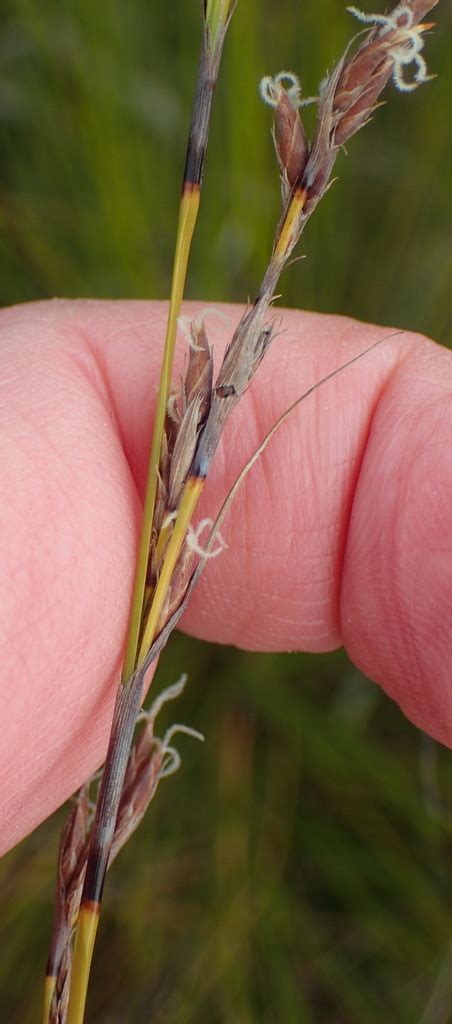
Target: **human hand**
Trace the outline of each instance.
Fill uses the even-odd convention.
[[[452,595],[452,354],[412,333],[389,338],[391,331],[336,317],[285,311],[282,333],[274,342],[247,395],[229,422],[211,473],[199,517],[214,513],[243,465],[277,417],[302,391],[381,337],[389,339],[315,392],[287,421],[253,469],[222,528],[228,548],[208,565],[182,624],[193,635],[250,649],[328,651],[343,643],[354,662],[393,697],[411,720],[444,743],[452,744],[451,625]],[[3,724],[0,747],[0,848],[6,850],[32,829],[84,781],[104,758],[126,630],[153,413],[167,306],[160,303],[82,301],[29,304],[0,313],[0,433],[2,444],[0,562],[3,578],[0,601]],[[209,319],[208,332],[218,356],[239,315],[238,307],[225,307],[232,325]]]

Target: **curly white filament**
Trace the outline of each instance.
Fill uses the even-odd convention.
[[[279,98],[279,87],[284,83],[288,83],[288,87],[286,91],[294,107],[298,107],[301,102],[301,86],[299,78],[294,73],[287,71],[283,71],[273,77],[268,75],[262,78],[259,84],[259,90],[262,100],[267,104],[275,108],[277,107]]]
[[[188,677],[184,672],[177,682],[165,688],[154,700],[148,710],[140,713],[139,720],[142,715],[147,719],[155,720],[161,709],[166,703],[177,698],[182,694],[187,682]]]
[[[202,328],[204,320],[209,316],[213,316],[230,326],[230,317],[223,311],[213,306],[208,306],[203,309],[197,317],[193,318],[187,315],[180,315],[177,319],[177,324],[189,347],[194,351],[202,351],[203,347],[196,344],[195,338]]]
[[[406,5],[400,5],[393,11],[392,15],[374,14],[366,14],[352,4],[345,9],[362,23],[375,26],[379,26],[386,32],[392,31],[401,27],[406,28],[411,28],[413,21],[413,11]],[[405,24],[401,25],[400,18],[406,18]]]
[[[164,758],[159,773],[159,779],[167,777],[176,773],[179,769],[181,765],[181,757],[177,749],[170,745],[170,741],[175,734],[179,733],[183,733],[204,743],[205,737],[200,732],[188,726],[178,723],[174,723],[167,731],[161,742],[161,748]]]
[[[347,11],[364,24],[380,28],[380,35],[395,33],[394,46],[388,48],[388,55],[393,59],[393,81],[398,90],[404,92],[412,92],[420,85],[429,81],[434,77],[429,75],[425,60],[421,54],[424,44],[422,33],[424,29],[423,25],[413,26],[414,13],[408,5],[400,4],[394,10],[391,15],[367,14],[352,5],[347,7]],[[410,81],[405,78],[404,69],[412,63],[415,67],[414,78]]]
[[[283,71],[274,76],[265,76],[260,80],[259,87],[259,92],[262,99],[266,104],[274,108],[278,106],[280,95],[280,90],[283,86],[292,104],[295,109],[319,102],[317,95],[301,99],[301,84],[299,78],[293,72]],[[283,84],[288,83],[288,88]]]
[[[200,537],[204,530],[213,526],[213,520],[209,518],[205,518],[200,521],[196,527],[190,525],[187,532],[186,541],[187,547],[196,554],[203,558],[208,559],[217,557],[223,552],[227,545],[219,533],[217,533],[216,538],[218,542],[218,546],[211,550],[204,549],[200,542]]]

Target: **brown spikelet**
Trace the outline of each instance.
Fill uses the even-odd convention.
[[[302,184],[306,189],[308,198],[300,225],[300,231],[329,185],[338,149],[366,124],[380,104],[380,96],[392,75],[396,74],[398,62],[397,55],[401,52],[414,52],[412,38],[419,39],[424,31],[431,26],[419,24],[421,18],[437,4],[438,0],[411,0],[411,4],[397,5],[388,17],[388,26],[377,24],[366,32],[363,40],[354,51],[352,43],[334,69],[321,85],[320,90],[316,131]],[[412,20],[409,25],[405,24],[406,18],[398,15],[398,7],[412,11]],[[404,88],[399,78],[399,88]]]
[[[355,50],[353,40],[331,74],[321,84],[318,102],[317,122],[312,148],[308,146],[298,114],[299,86],[296,76],[283,72],[275,77],[262,79],[260,90],[263,99],[275,109],[275,141],[279,162],[289,187],[284,191],[285,209],[277,232],[274,253],[254,304],[244,315],[226,352],[214,391],[210,414],[196,450],[194,472],[200,476],[205,475],[222,432],[227,417],[248,385],[271,339],[272,330],[265,327],[264,319],[274,294],[279,276],[294,248],[309,217],[329,187],[333,168],[339,148],[367,123],[380,103],[380,96],[398,64],[403,68],[412,54],[415,62],[422,46],[421,34],[427,27],[418,22],[439,0],[411,0],[411,4],[396,5],[391,15],[377,17]],[[296,209],[283,246],[279,244],[295,204]],[[281,83],[285,78],[294,83],[288,92]],[[296,160],[301,160],[303,168],[301,175]],[[422,81],[428,80],[424,72]],[[400,77],[397,83],[402,88]]]
[[[366,124],[378,105],[378,99],[394,71],[394,48],[407,46],[407,31],[417,27],[423,16],[437,4],[438,0],[412,0],[411,4],[403,4],[403,9],[412,11],[412,21],[409,27],[406,25],[407,15],[402,12],[399,17],[396,6],[391,15],[397,28],[386,30],[382,26],[374,28],[352,57],[344,60],[333,98],[333,114],[337,119],[334,134],[335,146],[341,146],[357,131]],[[421,26],[417,32],[421,35]]]
[[[213,360],[207,337],[204,320],[192,320],[190,328],[192,343],[189,353],[189,360],[185,380],[185,391],[187,404],[196,398],[200,398],[199,421],[203,422],[207,417],[210,407],[213,373]]]
[[[50,1024],[58,1024],[65,1021],[69,993],[71,958],[71,937],[77,918],[80,899],[86,867],[89,843],[89,784],[85,784],[79,792],[61,835],[58,858],[55,909],[53,929],[46,973],[48,977],[55,979],[55,989],[49,1019]]]
[[[190,343],[187,367],[178,387],[170,396],[162,443],[160,466],[147,583],[152,590],[158,577],[162,560],[172,533],[173,516],[192,465],[200,432],[209,414],[212,397],[213,361],[203,319],[195,319],[190,324],[187,333]],[[186,582],[190,559],[183,558],[183,571],[177,573],[178,585],[174,580],[162,620],[164,622],[166,610],[179,602],[181,591]]]
[[[293,186],[302,176],[306,165],[309,149],[303,124],[298,109],[283,86],[279,85],[277,104],[275,110],[274,137],[276,150],[282,178],[288,185]]]
[[[58,862],[57,893],[52,941],[47,968],[47,976],[55,978],[55,987],[48,1024],[65,1024],[69,994],[72,959],[72,937],[77,918],[87,863],[92,810],[89,792],[91,783],[86,783],[77,795],[61,837]],[[157,712],[162,703],[179,695],[182,691],[187,680],[184,676],[179,682],[165,691],[157,701],[157,707],[144,714],[145,722],[135,740],[129,757],[109,862],[110,866],[139,824],[156,792],[161,777],[163,761],[167,753],[166,747],[154,734],[154,725]]]
[[[280,171],[283,203],[287,202],[291,189],[302,179],[309,153],[309,146],[299,110],[301,103],[301,87],[297,76],[289,72],[282,72],[273,78],[268,76],[262,79],[260,86],[261,98],[274,109],[273,137]]]

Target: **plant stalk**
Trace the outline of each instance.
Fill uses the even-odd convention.
[[[180,311],[184,290],[192,238],[196,223],[200,200],[200,188],[184,186],[180,207],[172,281],[171,295],[155,417],[139,547],[122,675],[123,683],[131,677],[136,664],[137,652],[142,619],[144,596],[152,532],[152,526],[158,483],[158,472],[168,397],[171,379],[177,328],[177,321]]]
[[[224,40],[230,16],[230,2],[214,0],[206,9],[202,49],[182,187],[168,318],[151,450],[142,524],[121,684],[115,708],[108,751],[93,824],[88,862],[77,927],[67,1019],[68,1024],[83,1024],[89,979],[104,884],[115,828],[120,798],[137,717],[141,703],[144,676],[141,671],[154,638],[173,573],[202,485],[195,479],[185,489],[174,530],[164,557],[161,574],[152,600],[138,657],[140,671],[136,671],[154,514],[158,484],[158,476],[166,412],[172,373],[177,326],[184,290],[192,240],[198,212],[214,90],[219,70]],[[46,1005],[51,986],[48,978]]]
[[[170,303],[154,425],[142,524],[122,675],[123,682],[128,681],[136,666],[140,632],[142,623],[147,571],[152,533],[152,527],[158,484],[158,474],[166,411],[170,388],[177,330],[177,321],[180,314],[193,235],[198,213],[214,92],[218,76],[225,36],[231,15],[231,0],[208,0],[205,9],[204,33],[184,171],[173,270]]]

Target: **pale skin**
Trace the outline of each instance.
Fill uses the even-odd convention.
[[[0,850],[7,850],[54,810],[103,761],[126,631],[148,449],[166,313],[164,303],[42,302],[0,312],[0,431],[1,445],[0,510],[2,730],[0,736]],[[419,335],[404,333],[388,340],[321,388],[296,410],[251,472],[222,529],[228,548],[208,565],[182,626],[197,637],[250,649],[330,651],[343,643],[354,662],[389,694],[416,725],[445,744],[452,745],[452,354]],[[216,458],[199,516],[214,514],[231,483],[278,415],[311,384],[391,331],[332,316],[285,311],[282,330],[227,429]],[[231,324],[209,318],[208,331],[218,357],[241,311],[225,306]],[[183,366],[185,342],[180,340],[177,366]],[[184,312],[197,314],[201,306],[192,304]]]

